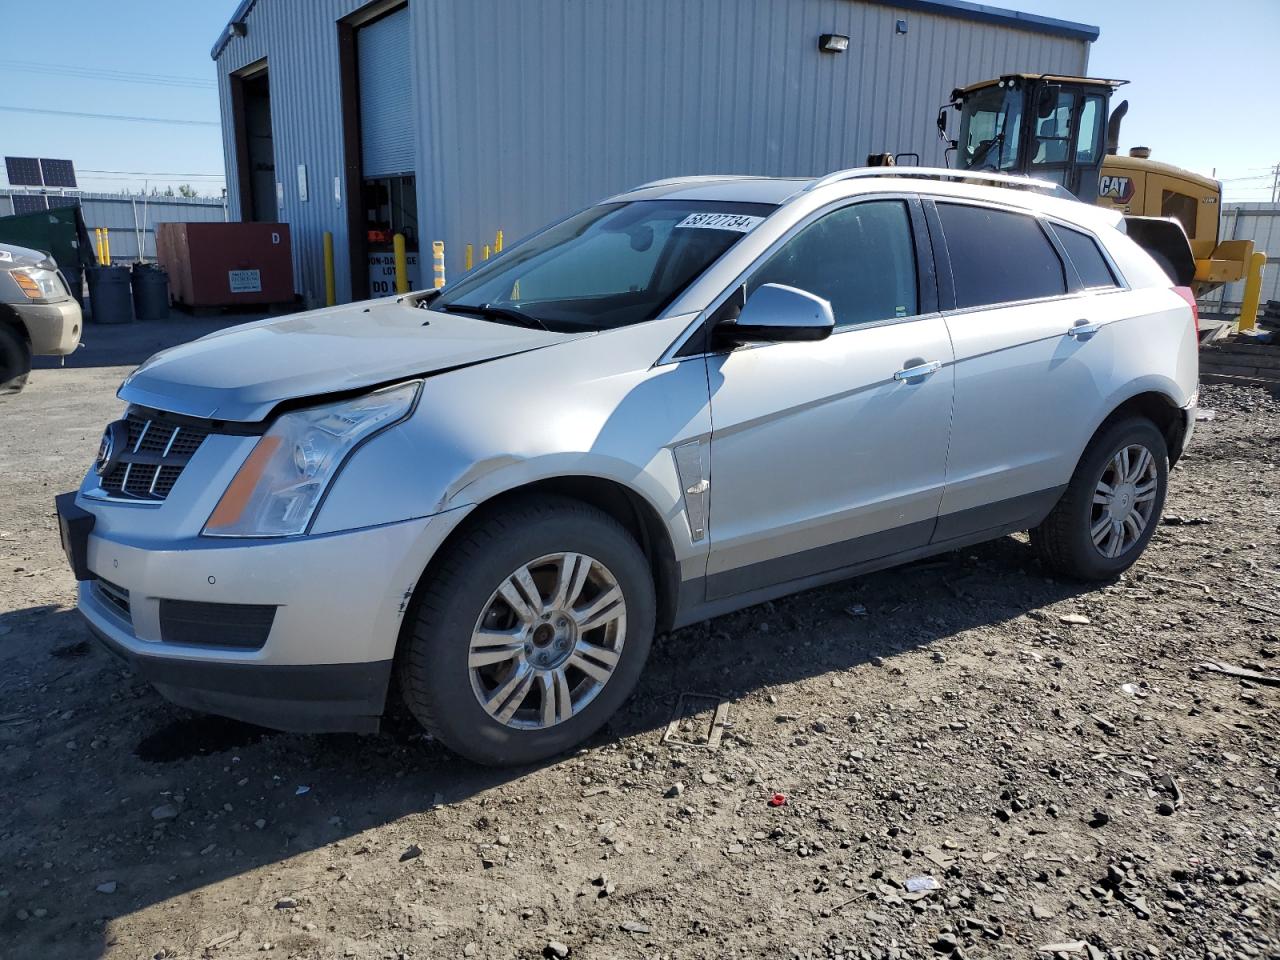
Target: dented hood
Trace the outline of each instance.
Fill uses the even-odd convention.
[[[365,302],[308,312],[236,326],[155,354],[124,381],[117,395],[124,401],[182,414],[233,421],[262,421],[280,402],[333,394],[466,366],[574,339],[581,335],[560,334],[421,309],[412,297]]]

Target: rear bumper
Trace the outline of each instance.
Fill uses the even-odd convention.
[[[187,660],[140,654],[128,648],[86,615],[91,631],[107,649],[172,702],[187,708],[276,729],[300,733],[345,732],[376,733],[384,706],[393,661],[389,660],[370,663],[326,664],[264,664]]]
[[[72,353],[79,345],[82,329],[82,316],[80,307],[75,300],[69,298],[66,302],[50,304],[20,304],[12,305],[27,331],[30,341],[33,355],[66,355]]]

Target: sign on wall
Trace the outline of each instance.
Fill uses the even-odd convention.
[[[260,271],[256,269],[228,270],[229,287],[230,293],[237,293],[262,292]]]
[[[369,288],[371,297],[389,296],[396,294],[395,275],[395,258],[393,252],[369,253]],[[419,267],[419,254],[415,251],[409,251],[406,255],[407,270],[410,290],[423,289]]]

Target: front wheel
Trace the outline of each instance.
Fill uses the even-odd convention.
[[[1096,581],[1110,580],[1129,568],[1142,555],[1159,522],[1166,494],[1168,471],[1167,446],[1163,436],[1151,421],[1134,416],[1107,426],[1087,448],[1060,502],[1040,526],[1031,531],[1032,541],[1043,563],[1053,571],[1077,579]]]
[[[27,381],[31,369],[32,355],[30,346],[23,335],[0,317],[0,395],[19,393]]]
[[[517,505],[487,517],[451,546],[422,592],[400,664],[401,688],[407,705],[424,727],[452,751],[489,766],[526,764],[563,752],[596,732],[633,691],[647,657],[655,623],[654,589],[647,561],[633,539],[615,519],[592,507],[571,500],[551,499]]]

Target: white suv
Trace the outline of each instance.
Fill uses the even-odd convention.
[[[534,235],[440,292],[420,293],[249,324],[157,354],[122,384],[127,416],[108,427],[98,459],[78,493],[59,498],[64,540],[80,584],[80,607],[99,637],[176,703],[291,730],[375,730],[394,681],[414,714],[447,746],[484,763],[528,762],[570,748],[601,726],[635,687],[653,634],[798,590],[1026,529],[1052,571],[1096,581],[1114,577],[1137,560],[1157,526],[1169,470],[1191,435],[1198,379],[1194,304],[1122,230],[1116,214],[1052,195],[1034,182],[942,171],[854,170],[815,180],[709,177],[652,183],[588,208]]]

